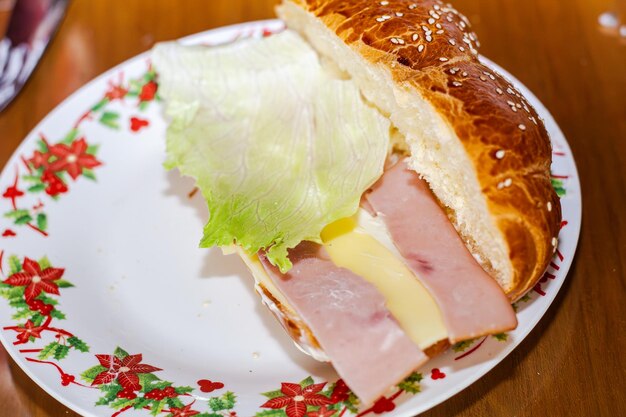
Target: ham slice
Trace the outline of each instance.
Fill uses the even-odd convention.
[[[303,242],[288,253],[294,267],[284,276],[260,253],[259,257],[269,276],[303,320],[308,325],[340,376],[365,405],[374,402],[390,388],[428,360],[427,356],[409,339],[385,306],[385,300],[374,286],[349,270],[335,265],[323,247],[312,242]]]
[[[440,308],[452,343],[485,335],[514,329],[517,324],[516,316],[509,301],[496,281],[487,274],[477,262],[466,247],[446,215],[435,199],[427,184],[402,161],[390,168],[374,186],[366,198],[369,204],[386,225],[395,245],[407,264],[430,292]]]

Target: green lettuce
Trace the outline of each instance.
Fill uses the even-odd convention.
[[[286,31],[263,39],[249,39],[217,47],[188,46],[172,43],[156,45],[151,58],[159,77],[159,94],[165,101],[165,112],[170,121],[167,133],[167,168],[177,168],[184,175],[193,177],[207,202],[210,214],[200,246],[204,247],[237,244],[249,253],[265,250],[270,261],[285,273],[291,266],[287,251],[304,240],[320,242],[320,232],[329,223],[356,213],[362,193],[381,175],[389,141],[389,121],[365,102],[353,82],[336,78],[323,69],[316,54],[308,44],[294,32]]]

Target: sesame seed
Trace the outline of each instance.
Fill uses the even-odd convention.
[[[395,13],[397,17],[402,17],[403,15],[403,13],[401,12],[397,12]]]
[[[411,10],[412,10],[416,8],[417,6],[416,4],[412,4],[407,7]]]
[[[517,112],[517,108],[514,106],[512,108],[511,106],[511,110],[514,112]]]
[[[547,202],[547,208],[548,212],[551,212],[552,210],[552,206],[551,202]]]
[[[558,243],[558,239],[555,237],[553,237],[551,242],[554,247],[556,247]]]
[[[450,44],[454,46],[455,44],[456,46],[456,43],[454,39],[450,39],[449,42]]]
[[[430,36],[426,36],[426,40],[427,42],[431,42],[432,41],[432,37]]]
[[[514,91],[509,87],[510,88],[506,88],[508,89],[506,90],[508,94],[514,95]]]
[[[444,57],[440,57],[439,60],[442,62],[447,62],[448,60],[448,59]]]
[[[386,6],[390,3],[387,1],[382,1],[381,0],[380,5],[385,6]]]
[[[417,41],[419,39],[419,35],[416,33],[415,32],[412,36],[412,40],[415,41]]]
[[[429,30],[429,28],[428,27],[423,25],[422,28],[424,32],[428,32]]]
[[[481,76],[479,77],[481,81],[487,81],[487,78],[483,76]]]
[[[439,9],[440,11],[440,6],[436,4],[433,6],[434,9],[438,11]]]
[[[389,15],[384,15],[383,14],[382,19],[387,20],[391,19],[391,16]]]
[[[399,38],[397,39],[399,44],[404,45],[405,43],[403,39],[401,38]]]
[[[424,48],[425,48],[423,44],[420,44],[418,47],[418,52],[421,52],[419,53],[423,52]]]
[[[507,103],[508,105],[513,107],[514,105],[515,107],[515,103],[509,100],[507,100]]]
[[[460,46],[459,49],[462,53],[463,52],[465,51],[465,48],[462,46]]]
[[[375,19],[377,20],[376,21],[380,22],[384,22],[385,20],[384,18],[380,17]]]
[[[452,84],[453,86],[457,87],[461,87],[462,85],[462,83],[457,81],[453,81]]]
[[[502,89],[498,88],[497,87],[496,92],[501,95],[503,94],[503,93]]]
[[[499,150],[495,153],[495,157],[498,159],[503,159],[505,155],[505,151],[503,150]]]
[[[453,68],[449,70],[449,72],[451,75],[455,75],[457,71]]]
[[[512,180],[511,178],[507,178],[506,180],[505,178],[504,185],[506,187],[508,187],[512,185]]]
[[[434,24],[435,23],[435,19],[431,17],[431,18],[428,19],[428,23],[430,24]]]
[[[397,41],[399,40],[394,37],[393,36],[390,40],[393,44],[398,44],[399,42]]]
[[[463,77],[467,77],[468,75],[468,73],[467,72],[463,72],[462,75]]]
[[[444,32],[444,30],[439,30],[434,33],[438,34],[443,34]]]
[[[437,29],[442,29],[442,25],[440,23],[436,23],[435,26]]]
[[[524,131],[526,130],[526,126],[523,124],[519,124],[518,127],[520,130]]]

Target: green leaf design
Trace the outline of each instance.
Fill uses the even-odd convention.
[[[37,146],[38,150],[42,153],[47,153],[48,151],[48,147],[45,141],[44,141],[40,139],[40,140],[37,141]]]
[[[115,356],[120,359],[123,359],[130,355],[127,352],[119,347],[116,347],[115,351],[114,352],[114,356]]]
[[[138,106],[139,110],[141,111],[145,111],[149,106],[150,101],[141,101]]]
[[[47,217],[45,213],[38,213],[36,219],[37,227],[42,230],[45,231],[47,228]]]
[[[86,150],[86,153],[93,155],[96,155],[100,145],[98,144],[97,144],[88,145],[88,146]]]
[[[55,341],[45,346],[41,351],[38,356],[39,360],[44,360],[49,358],[55,355],[56,351],[61,345],[57,342]]]
[[[15,321],[19,321],[25,319],[30,319],[36,312],[29,310],[31,309],[25,308],[27,309],[22,309],[18,311],[14,314],[12,315],[12,319]]]
[[[157,404],[155,401],[155,405],[152,408],[150,415],[155,416],[156,416],[162,412],[162,411],[165,407],[167,403],[165,399],[162,400],[160,400]]]
[[[99,388],[104,394],[96,403],[96,405],[108,405],[117,398],[117,394],[123,389],[118,383],[111,383],[113,384],[101,385],[100,384]],[[94,377],[95,379],[95,374]]]
[[[71,337],[67,339],[67,343],[68,342],[70,346],[79,351],[85,353],[89,351],[89,347],[85,342],[78,338],[74,336]]]
[[[66,345],[59,345],[56,349],[54,353],[54,358],[57,360],[61,360],[65,358],[66,358],[69,353],[70,349],[70,347]]]
[[[188,394],[194,391],[194,390],[192,387],[188,386],[183,386],[179,387],[176,387],[175,390],[176,393],[181,395]]]
[[[119,114],[114,112],[103,112],[99,120],[102,124],[110,128],[115,129],[119,129]]]
[[[554,189],[558,196],[562,198],[566,195],[566,190],[564,187],[564,183],[561,179],[551,178],[552,185]]]
[[[270,399],[280,397],[285,395],[279,390],[273,390],[275,391],[270,391],[262,393],[260,394]]]
[[[29,211],[24,209],[15,209],[17,210],[13,210],[6,213],[5,214],[4,216],[8,218],[19,218],[24,216],[29,215]]]
[[[52,298],[44,293],[43,292],[36,298],[47,304],[53,305],[58,305],[58,301],[56,299]]]
[[[414,372],[406,378],[402,382],[397,385],[399,389],[403,390],[408,393],[415,394],[420,392],[421,388],[419,383],[423,378],[422,373]]]
[[[82,171],[82,174],[84,177],[93,181],[96,181],[96,177],[94,172],[93,170],[84,168]]]
[[[74,285],[68,281],[60,279],[61,280],[56,280],[55,282],[59,288],[69,288],[74,287]]]
[[[77,137],[79,132],[77,128],[73,128],[73,129],[69,131],[66,135],[60,142],[61,143],[68,145],[72,143],[76,138]]]
[[[300,386],[303,388],[305,388],[313,384],[314,382],[313,378],[310,376],[309,376],[300,382]]]
[[[31,320],[35,326],[39,326],[42,325],[46,317],[39,313],[37,313],[33,316],[32,316]]]
[[[39,266],[42,270],[49,268],[52,266],[50,261],[49,260],[46,256],[44,256],[37,261]],[[54,281],[57,282],[59,281]]]
[[[22,225],[30,223],[33,219],[31,215],[29,214],[22,216],[15,219],[14,222],[17,225]]]
[[[133,399],[119,398],[114,401],[110,403],[109,407],[116,409],[121,409],[129,406],[133,406],[134,404],[137,400],[137,398]]]
[[[45,190],[46,186],[44,183],[41,183],[30,186],[27,190],[29,192],[34,193],[41,192]]]
[[[213,397],[209,399],[208,404],[212,411],[216,411],[229,410],[233,408],[236,402],[236,395],[232,392],[229,391],[224,394],[218,397]]]
[[[8,260],[10,271],[10,275],[22,271],[22,264],[20,260],[17,256],[13,255],[11,256],[10,256]]]
[[[97,365],[85,371],[81,374],[81,378],[86,382],[91,384],[95,380],[96,376],[105,371],[108,369],[101,365]],[[102,391],[105,386],[101,385],[100,388]]]
[[[137,402],[134,404],[134,408],[137,409],[141,409],[149,405],[154,402],[153,400],[146,398],[137,398]]]
[[[179,398],[175,397],[173,398],[167,398],[166,401],[169,408],[179,408],[184,407],[184,404]]]
[[[62,320],[66,319],[66,315],[60,311],[56,309],[53,309],[50,313],[51,317],[56,318],[54,319]]]
[[[96,105],[94,105],[91,109],[92,112],[97,112],[109,103],[109,99],[107,98],[103,98],[103,99],[99,101]]]
[[[11,301],[10,299],[9,305],[13,308],[28,308],[28,306],[25,300],[23,299],[12,299]]]
[[[261,411],[255,414],[255,417],[285,417],[287,416],[284,410],[282,409],[271,409],[267,410]]]

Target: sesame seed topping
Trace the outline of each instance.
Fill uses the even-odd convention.
[[[517,108],[514,106],[512,106],[511,109],[513,112],[517,112]]]
[[[384,15],[383,14],[382,19],[387,20],[391,19],[392,16],[388,15]]]
[[[444,32],[444,30],[439,30],[434,33],[440,34],[443,34]]]
[[[413,3],[414,4],[412,4],[407,7],[411,10],[415,9],[416,7],[417,9],[417,5]]]
[[[431,17],[431,18],[428,19],[428,23],[430,24],[434,24],[435,23],[435,19]]]
[[[398,44],[399,42],[397,38],[393,37],[389,40],[394,44]]]
[[[481,81],[487,81],[487,78],[483,76],[481,76],[479,77]]]
[[[444,57],[440,57],[439,59],[441,62],[445,62],[449,60],[448,59]]]
[[[386,6],[390,3],[387,1],[382,1],[381,0],[380,5],[385,6]]]
[[[516,106],[515,105],[515,103],[509,100],[507,100],[507,104],[512,107]]]
[[[523,124],[519,124],[518,127],[520,130],[524,131],[526,130],[526,126]]]
[[[415,41],[417,41],[419,39],[419,35],[416,33],[415,32],[412,36],[412,40]]]
[[[506,187],[508,187],[512,185],[512,180],[511,178],[507,178],[506,180],[505,178],[504,185]]]
[[[402,17],[403,15],[403,13],[401,12],[397,12],[394,14],[398,17]]]
[[[554,247],[556,247],[558,243],[558,239],[555,237],[553,237],[551,242]]]
[[[375,19],[377,20],[376,21],[380,22],[384,22],[385,20],[384,18],[380,17]]]
[[[431,42],[432,40],[432,38],[429,34],[427,37],[426,35],[426,40],[427,42]]]
[[[420,44],[418,47],[418,52],[421,52],[419,53],[423,52],[424,48],[425,48],[423,44]]]
[[[440,6],[436,4],[433,6],[434,9],[438,11],[439,9],[440,11]]]
[[[403,39],[401,38],[399,38],[397,39],[399,44],[404,45],[405,43]]]
[[[442,25],[440,23],[436,23],[435,26],[436,28],[441,29],[442,29]]]
[[[450,39],[449,42],[450,44],[454,46],[455,44],[456,46],[456,43],[454,39]]]
[[[462,53],[463,52],[465,51],[465,48],[462,46],[460,46],[459,49]]]
[[[505,151],[503,150],[499,150],[495,153],[495,157],[498,159],[503,159],[505,155]]]
[[[552,210],[552,206],[551,202],[547,202],[547,208],[548,212],[551,212]]]
[[[468,73],[467,72],[463,72],[462,75],[463,77],[467,77],[468,75]]]
[[[503,90],[499,88],[496,88],[496,92],[501,95],[503,94]]]
[[[508,89],[506,90],[508,94],[514,95],[514,91],[509,87],[510,88],[506,88]]]
[[[428,27],[423,25],[422,28],[424,32],[429,32],[429,28]]]
[[[453,81],[452,84],[453,86],[457,87],[461,87],[462,85],[462,83],[457,81]]]

